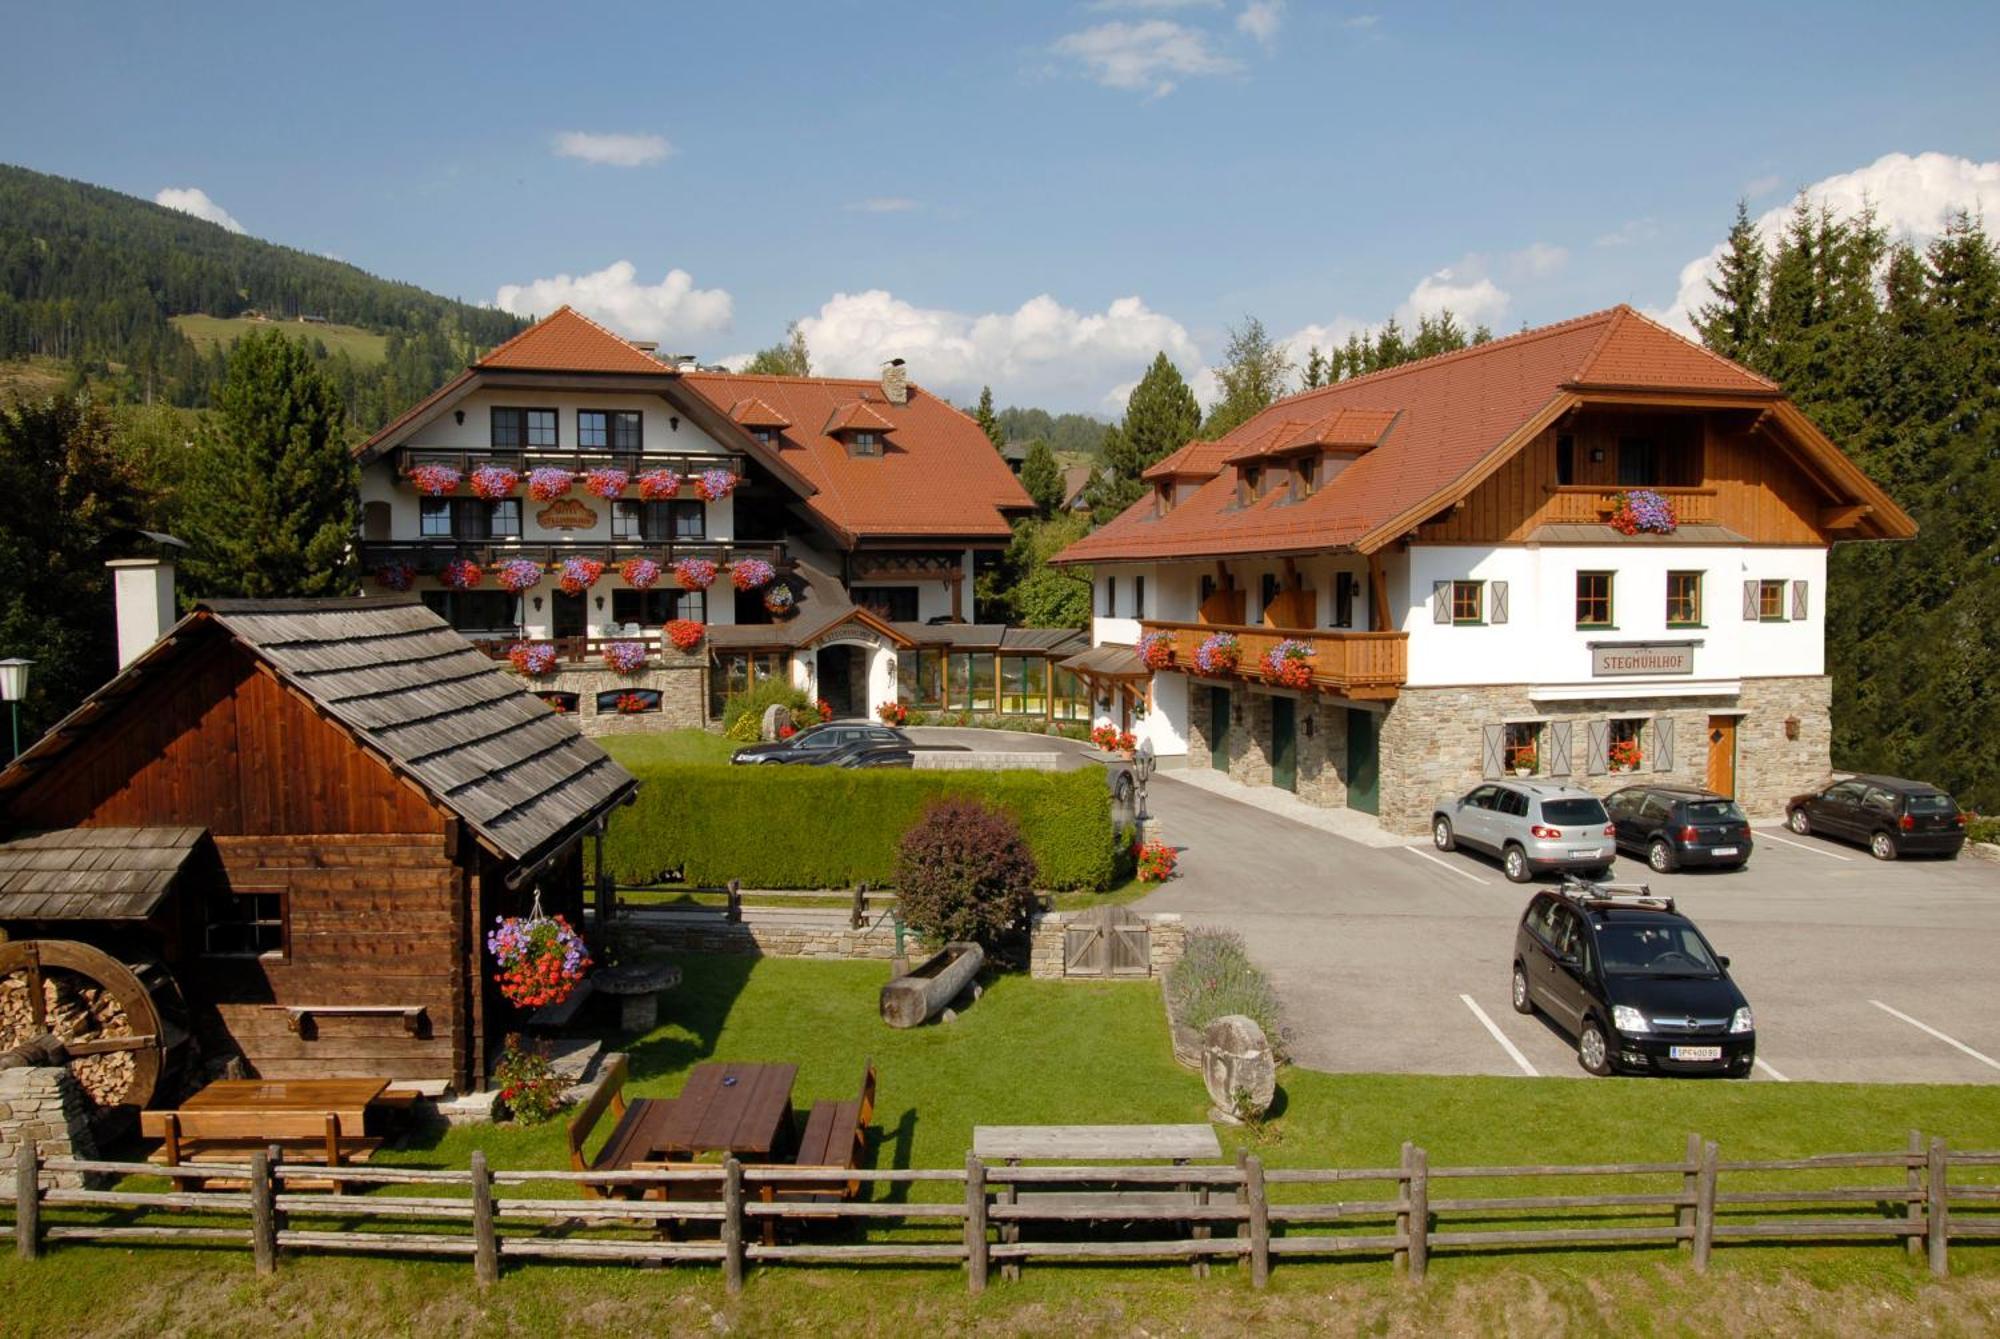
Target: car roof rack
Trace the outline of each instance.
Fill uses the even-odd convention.
[[[1600,882],[1566,874],[1559,892],[1567,900],[1587,908],[1607,908],[1617,906],[1674,913],[1676,909],[1672,895],[1654,895],[1649,884]]]

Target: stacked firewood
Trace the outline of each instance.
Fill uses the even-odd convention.
[[[27,979],[17,974],[0,981],[0,1052],[19,1046],[47,1032],[64,1041],[130,1034],[127,1015],[108,990],[63,971],[49,971],[43,979],[46,1025],[37,1028],[29,1007]],[[122,1103],[134,1077],[135,1061],[131,1052],[113,1052],[71,1059],[69,1067],[86,1094],[100,1107]]]

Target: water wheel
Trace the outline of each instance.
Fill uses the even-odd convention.
[[[187,1011],[178,987],[161,963],[150,961],[127,963],[92,945],[70,940],[32,939],[0,943],[0,1052],[26,1047],[47,1036],[60,1044],[68,1067],[96,1108],[96,1125],[122,1122],[147,1105],[175,1079],[192,1050]]]

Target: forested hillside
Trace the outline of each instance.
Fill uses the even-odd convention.
[[[303,336],[340,392],[353,424],[377,426],[462,368],[476,348],[490,347],[518,331],[523,323],[507,313],[442,298],[411,285],[379,279],[351,265],[230,232],[217,225],[104,188],[0,164],[0,360],[47,359],[116,398],[200,407],[211,404],[224,377],[224,350],[212,341],[204,351],[172,323],[175,316],[237,317],[255,312],[288,324],[286,332]],[[344,347],[328,348],[295,319],[307,314],[388,337],[381,360],[357,359]]]

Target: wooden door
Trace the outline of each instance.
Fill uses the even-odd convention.
[[[1347,712],[1347,807],[1371,814],[1379,814],[1379,759],[1378,716],[1366,710],[1350,708]]]
[[[1228,754],[1227,741],[1230,722],[1230,691],[1222,688],[1210,688],[1211,716],[1209,737],[1212,767],[1216,770],[1228,771]]]
[[[572,595],[557,590],[551,597],[552,635],[556,638],[584,637],[587,631],[587,618],[586,597],[581,594]]]
[[[1737,718],[1732,716],[1710,716],[1708,723],[1707,788],[1716,793],[1733,798],[1736,784],[1736,750]]]
[[[1271,697],[1272,734],[1272,784],[1279,788],[1296,791],[1297,772],[1296,719],[1294,699],[1286,697]]]

